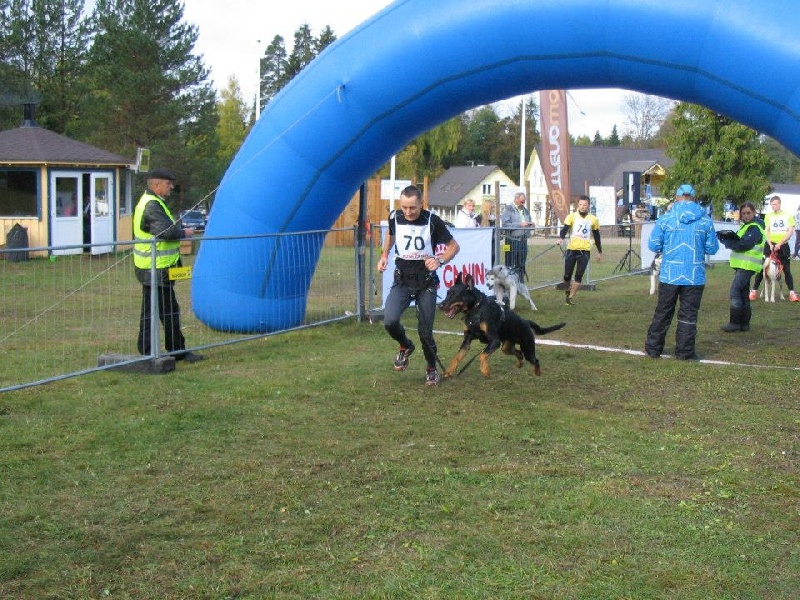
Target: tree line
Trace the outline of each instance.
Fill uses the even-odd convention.
[[[23,103],[36,103],[38,125],[130,158],[139,146],[150,148],[155,166],[167,166],[179,174],[181,203],[187,206],[209,199],[255,120],[255,104],[244,100],[235,77],[230,77],[221,92],[214,89],[208,68],[194,50],[198,35],[197,27],[184,21],[183,4],[176,0],[97,0],[87,13],[84,0],[0,0],[0,130],[20,126]],[[626,98],[626,132],[620,136],[615,125],[609,137],[579,138],[572,142],[587,145],[661,147],[676,160],[668,181],[687,180],[716,199],[729,195],[752,200],[771,181],[796,181],[800,172],[797,158],[778,144],[737,123],[701,107],[638,94]],[[514,180],[518,180],[522,111],[525,106],[526,156],[539,143],[538,106],[533,95],[504,116],[493,105],[474,108],[419,136],[396,154],[397,177],[420,181],[426,176],[434,178],[452,165],[496,164]],[[328,26],[316,37],[306,23],[297,28],[290,51],[281,36],[275,36],[260,59],[260,96],[263,107],[337,36]],[[378,173],[388,176],[388,163]]]

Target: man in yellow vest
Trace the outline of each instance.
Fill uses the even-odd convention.
[[[730,332],[749,331],[752,311],[749,297],[750,279],[756,273],[762,272],[762,256],[764,240],[764,230],[760,220],[756,216],[756,210],[754,204],[750,202],[744,202],[739,208],[739,213],[742,224],[736,233],[731,230],[716,231],[716,235],[722,244],[731,251],[730,265],[734,270],[734,276],[730,289],[730,316],[729,323],[721,327],[723,331]]]
[[[175,359],[196,362],[203,359],[202,355],[185,351],[185,340],[180,327],[180,310],[174,291],[174,281],[169,279],[169,269],[180,266],[180,240],[193,235],[193,230],[183,228],[180,220],[175,220],[166,202],[174,186],[176,175],[165,169],[155,169],[147,175],[147,188],[135,207],[133,218],[134,248],[134,263],[137,280],[142,284],[142,299],[137,347],[140,354],[147,355],[151,353],[151,285],[157,285],[158,314],[164,329],[166,350],[174,355]],[[156,280],[152,281],[152,262],[155,258]],[[153,239],[157,240],[154,253]]]
[[[602,262],[602,248],[600,235],[599,222],[595,215],[590,214],[590,198],[582,194],[578,199],[576,211],[568,214],[564,221],[557,244],[562,244],[568,232],[570,232],[570,238],[565,255],[565,265],[563,283],[557,288],[565,290],[565,305],[574,305],[573,301],[581,286],[582,280],[590,260],[591,243],[593,238],[597,253],[597,261]],[[571,282],[574,272],[574,283]]]

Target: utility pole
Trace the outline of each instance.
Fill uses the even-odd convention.
[[[519,186],[524,192],[525,186],[524,176],[525,168],[526,131],[526,109],[525,96],[523,96],[521,106],[521,123],[520,146],[520,169]]]
[[[256,123],[260,119],[261,105],[261,40],[259,39],[255,41],[257,41],[257,71],[256,96],[255,117]]]

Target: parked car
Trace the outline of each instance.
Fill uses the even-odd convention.
[[[183,211],[179,214],[184,227],[193,229],[197,231],[204,231],[206,224],[206,217],[200,210],[190,210],[186,211]]]

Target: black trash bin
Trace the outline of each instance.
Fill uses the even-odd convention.
[[[6,246],[7,250],[16,250],[12,252],[7,252],[7,257],[10,262],[17,262],[26,261],[30,258],[27,250],[23,251],[20,249],[27,249],[29,246],[28,233],[26,228],[17,223],[8,231],[6,238]]]

